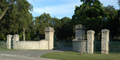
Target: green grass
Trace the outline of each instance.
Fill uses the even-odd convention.
[[[76,52],[70,51],[67,51],[63,52],[58,52],[48,53],[41,56],[41,57],[48,58],[56,59],[65,60],[120,60],[120,55],[118,54],[83,54],[79,55],[81,54]]]
[[[0,51],[19,51],[15,49],[7,49],[6,46],[0,46]]]
[[[0,51],[18,51],[20,50],[12,49],[4,49],[0,48]]]

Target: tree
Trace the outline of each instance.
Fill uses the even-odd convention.
[[[88,30],[90,29],[95,30],[97,36],[99,34],[103,26],[103,23],[104,19],[102,18],[106,17],[106,15],[102,8],[100,1],[96,0],[82,0],[80,1],[84,3],[78,7],[78,6],[75,7],[75,11],[73,16],[72,17],[72,21],[74,26],[78,24],[82,24],[85,25],[87,31]]]
[[[7,5],[11,4],[11,2],[9,1],[12,1],[12,3],[13,4],[8,7],[11,8],[7,11],[6,12],[0,21],[1,21],[0,24],[2,27],[0,29],[6,30],[7,34],[11,33],[9,34],[19,33],[20,35],[22,29],[23,31],[23,39],[25,42],[25,31],[28,27],[28,26],[32,21],[33,18],[31,13],[28,11],[32,11],[32,5],[30,3],[29,4],[27,0],[5,0],[5,1],[0,2],[3,3],[1,4],[0,5],[1,6],[3,6],[1,5],[5,3],[5,2],[9,4]],[[4,10],[3,8],[2,12]]]
[[[19,0],[18,2],[17,0],[16,6],[20,6],[16,9],[19,9],[17,10],[18,14],[17,15],[19,16],[18,21],[19,19],[20,27],[22,27],[23,31],[23,39],[25,42],[25,31],[28,27],[28,26],[32,21],[33,18],[31,12],[30,14],[29,10],[32,10],[32,5],[26,0]]]
[[[84,3],[95,2],[95,0],[79,0]]]
[[[115,14],[116,15],[117,15],[117,11],[114,7],[114,6],[109,5],[105,7],[104,8],[104,12],[105,12],[108,14],[107,18],[113,18]]]
[[[120,9],[120,0],[118,0],[118,3]]]
[[[54,27],[55,31],[55,34],[59,40],[71,41],[73,37],[73,27],[71,21],[71,19],[67,17],[62,17],[64,18],[59,19],[55,17],[53,18],[52,19],[52,23]]]
[[[72,41],[73,37],[73,28],[72,24],[71,19],[67,17],[64,17],[61,19],[62,25],[61,33],[62,35],[61,34],[62,38],[61,36],[62,40],[71,41]]]
[[[51,16],[48,14],[44,13],[39,16],[34,18],[36,19],[33,21],[35,21],[35,25],[37,29],[36,32],[36,37],[37,35],[39,39],[39,36],[41,40],[42,39],[44,38],[44,34],[46,34],[44,32],[46,27],[53,27],[52,20]]]
[[[0,21],[2,19],[8,9],[10,9],[12,5],[16,2],[18,1],[16,0],[0,0]]]
[[[104,28],[106,28],[110,30],[111,31],[111,35],[114,36],[118,35],[119,21],[117,16],[117,14],[118,16],[117,11],[114,7],[114,6],[109,5],[105,7],[104,6],[104,10],[107,15],[106,19],[107,18],[105,21]]]

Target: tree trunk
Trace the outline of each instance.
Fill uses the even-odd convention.
[[[23,41],[25,41],[25,28],[23,26]]]
[[[10,7],[7,7],[0,16],[0,21],[2,19],[6,12],[9,8]]]

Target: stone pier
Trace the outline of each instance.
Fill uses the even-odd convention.
[[[96,33],[92,30],[88,30],[87,33],[87,53],[89,53],[93,54],[94,52],[94,33]]]
[[[13,37],[13,44],[12,42],[13,46],[13,50],[14,49],[18,48],[16,46],[16,42],[19,41],[19,35],[18,34],[14,34]]]
[[[104,29],[101,31],[102,35],[101,46],[101,53],[104,54],[108,54],[109,52],[109,30],[105,29]]]
[[[50,27],[47,27],[45,30],[45,40],[48,40],[48,49],[51,50],[54,48],[54,28]]]
[[[11,49],[11,41],[12,35],[7,35],[7,49]]]
[[[80,25],[76,25],[75,28],[75,39],[73,39],[73,51],[74,51],[82,53],[86,53],[86,46],[85,33],[85,29],[84,25],[78,24]]]

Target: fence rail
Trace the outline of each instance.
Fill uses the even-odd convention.
[[[95,40],[94,43],[94,53],[100,53],[101,51],[101,40]]]
[[[109,44],[109,52],[112,53],[120,53],[120,41],[110,41]]]
[[[6,49],[6,41],[0,41],[0,49]]]
[[[109,41],[109,53],[120,53],[120,41]],[[94,43],[94,52],[97,53],[99,52],[100,54],[101,50],[101,41],[99,40],[95,40]]]

